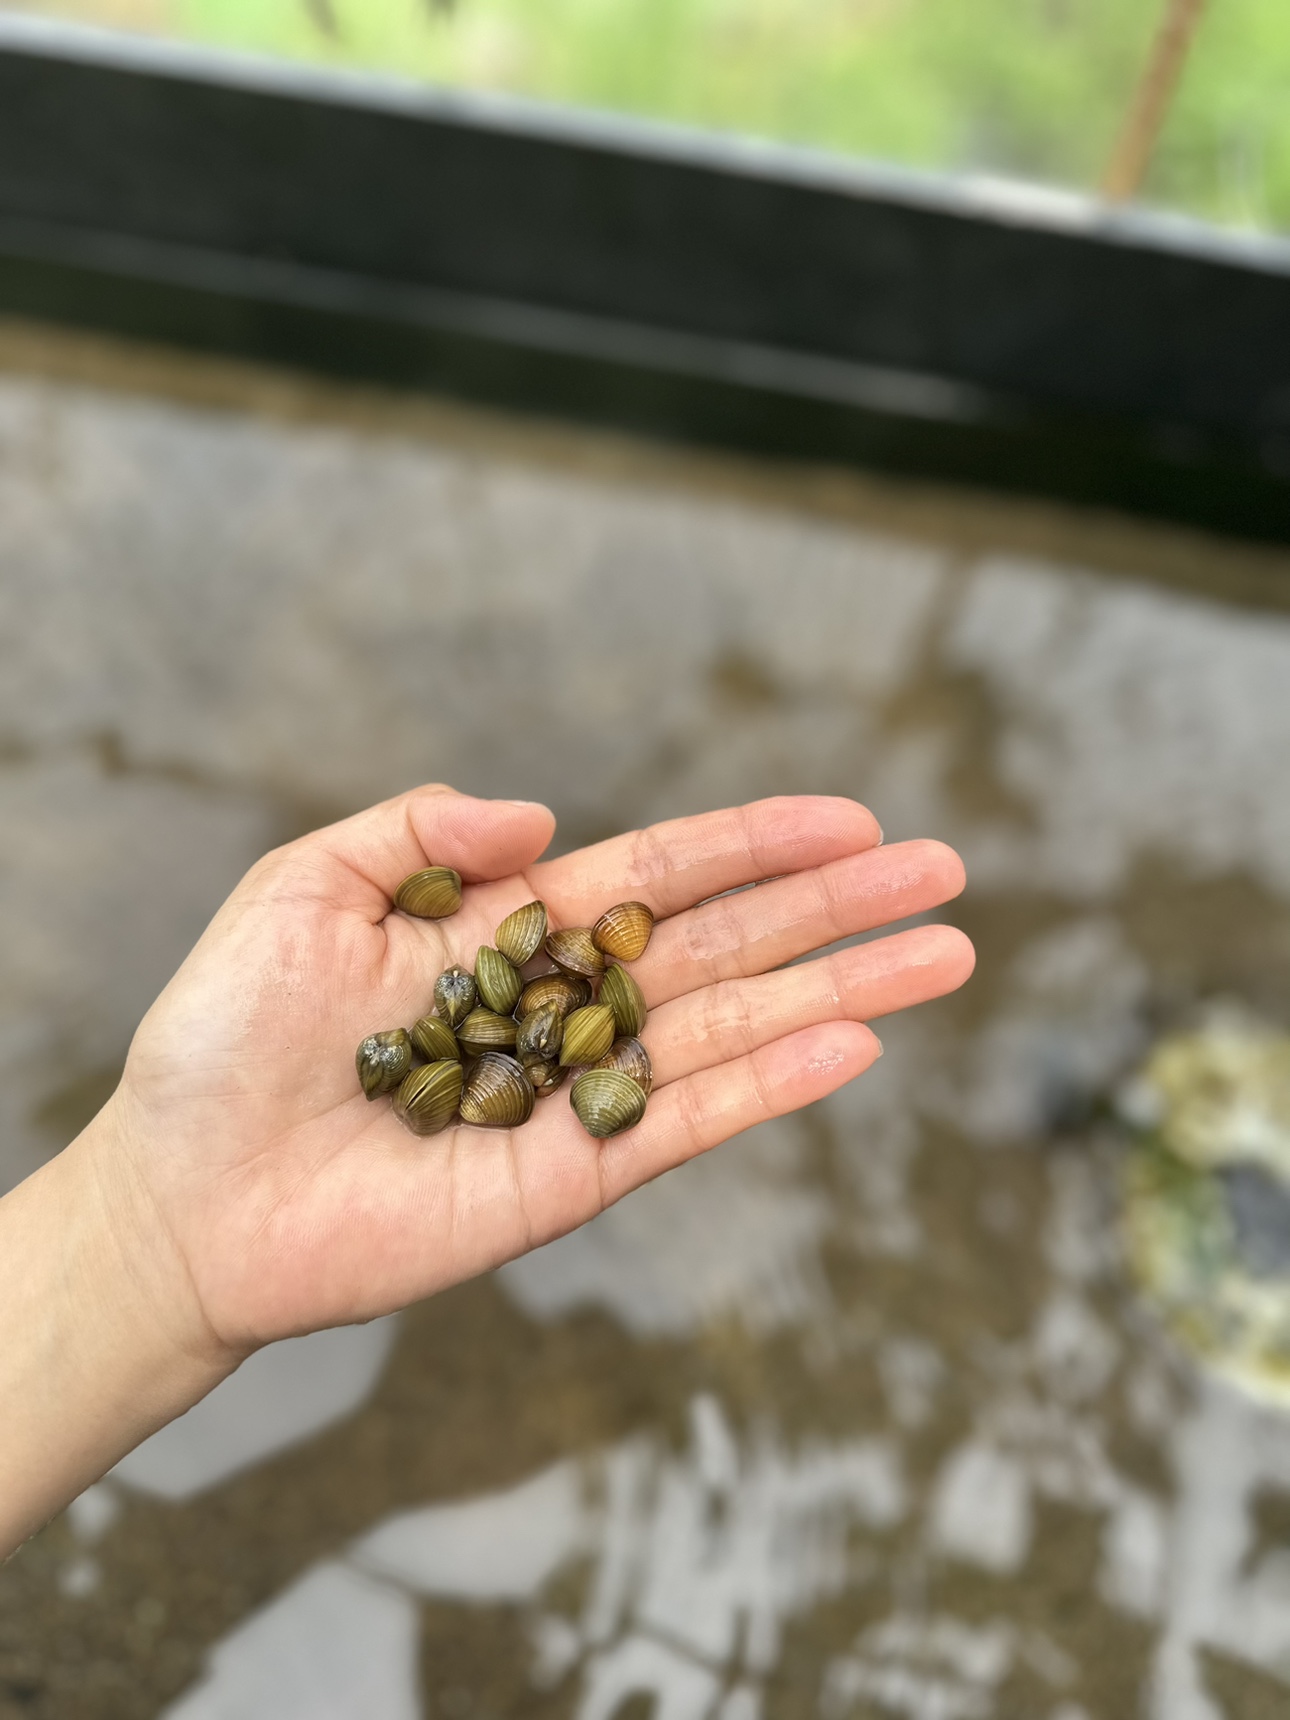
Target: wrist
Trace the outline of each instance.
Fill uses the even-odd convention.
[[[118,1098],[63,1152],[0,1202],[0,1301],[13,1321],[0,1353],[0,1558],[156,1429],[183,1412],[232,1372],[239,1358],[220,1343],[206,1322],[183,1261],[141,1179],[129,1137],[125,1100]]]

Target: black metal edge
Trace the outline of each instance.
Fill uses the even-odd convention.
[[[981,191],[725,140],[223,56],[11,19],[0,20],[0,86],[26,97],[0,106],[0,310],[129,335],[785,457],[851,463],[1138,511],[1258,539],[1290,539],[1285,423],[1290,420],[1290,247],[1138,218],[1043,224],[1061,200],[1013,195],[983,209]],[[974,316],[944,302],[955,281],[909,280],[914,338],[883,341],[884,303],[929,256],[962,253],[989,278],[978,314],[1032,322],[1036,281],[1049,295],[1073,265],[1094,291],[1063,294],[1056,337],[1103,350],[1099,389],[1072,389],[1017,347],[1004,365],[974,363],[916,325]],[[354,203],[363,175],[328,201],[336,133],[397,175],[439,167],[458,198],[476,190],[466,245],[402,245],[397,196],[383,215]],[[747,245],[725,307],[686,242],[709,229],[719,274],[733,225]],[[1153,352],[1116,351],[1124,386],[1108,386],[1107,347],[1138,332],[1155,339]],[[646,292],[623,284],[643,245],[665,249]],[[1196,393],[1195,378],[1238,353],[1236,387]],[[793,273],[825,271],[823,310],[795,299]],[[785,263],[773,255],[785,216],[811,243]],[[868,290],[871,320],[837,316],[850,282]],[[607,235],[588,219],[588,202],[619,195]],[[202,143],[212,115],[226,130],[212,160]],[[508,232],[536,212],[548,230]],[[908,254],[871,258],[896,236]],[[99,152],[87,196],[88,148]],[[520,189],[498,199],[508,172]]]

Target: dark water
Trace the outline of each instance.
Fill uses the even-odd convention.
[[[426,778],[552,804],[567,846],[656,818],[773,793],[822,790],[866,799],[891,837],[931,833],[961,847],[973,882],[954,915],[979,942],[980,971],[963,995],[885,1025],[883,1064],[825,1106],[749,1135],[635,1195],[578,1235],[391,1321],[276,1347],[89,1493],[0,1573],[0,1715],[49,1720],[486,1720],[738,1720],[907,1716],[914,1720],[1256,1720],[1290,1703],[1290,1418],[1200,1374],[1155,1327],[1120,1260],[1113,1137],[1101,1099],[1159,1031],[1205,997],[1233,996],[1284,1024],[1290,1011],[1290,633],[1278,558],[1149,530],[805,472],[794,477],[5,331],[0,336],[0,1172],[12,1182],[67,1139],[110,1089],[134,1022],[243,867],[280,838]],[[60,1070],[31,1054],[52,1037],[70,1049]]]

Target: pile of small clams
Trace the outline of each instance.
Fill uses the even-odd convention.
[[[359,1080],[368,1101],[392,1093],[394,1112],[415,1135],[432,1136],[459,1119],[466,1124],[517,1127],[529,1119],[537,1099],[553,1093],[575,1069],[569,1102],[590,1136],[603,1139],[634,1127],[643,1117],[653,1080],[650,1059],[640,1040],[647,1013],[642,991],[623,965],[642,956],[652,933],[655,916],[645,904],[629,901],[609,908],[591,928],[551,929],[545,904],[535,900],[509,914],[496,929],[495,944],[478,949],[473,974],[454,964],[434,981],[432,1009],[408,1029],[400,1027],[367,1035],[355,1053]],[[461,902],[461,878],[452,868],[434,866],[407,877],[395,893],[395,906],[414,917],[440,919],[455,913]],[[521,971],[544,949],[554,966],[526,981]]]

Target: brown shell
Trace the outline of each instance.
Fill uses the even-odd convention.
[[[573,1010],[592,1002],[592,986],[585,978],[554,969],[528,982],[521,992],[517,1013],[522,1019],[550,1003],[556,1005],[563,1019]]]
[[[356,1068],[362,1089],[367,1099],[371,1101],[397,1088],[412,1067],[414,1049],[407,1030],[399,1028],[369,1035],[360,1043],[355,1056]]]
[[[457,911],[461,904],[462,892],[460,875],[452,868],[433,866],[417,872],[404,879],[397,889],[394,899],[396,907],[413,916],[437,919],[449,916]]]
[[[618,904],[605,912],[596,923],[592,931],[594,945],[604,954],[626,962],[635,961],[643,954],[649,942],[655,922],[653,912],[644,903],[633,901]]]
[[[605,961],[603,954],[595,947],[590,930],[586,928],[575,928],[550,933],[545,941],[545,948],[552,960],[568,973],[594,979],[604,972]]]
[[[454,1029],[476,1005],[476,988],[473,976],[459,965],[453,965],[443,972],[435,982],[434,991],[434,1001],[439,1014]]]
[[[460,1060],[461,1054],[455,1035],[445,1021],[436,1016],[429,1015],[422,1018],[409,1030],[412,1043],[423,1058],[430,1062],[445,1060]]]
[[[568,1070],[555,1063],[531,1063],[525,1066],[525,1072],[533,1086],[537,1098],[545,1097],[552,1093],[561,1085],[568,1075]]]
[[[470,1013],[457,1029],[457,1039],[460,1048],[469,1055],[480,1055],[488,1051],[505,1050],[514,1046],[518,1027],[513,1019],[479,1007]]]
[[[564,1034],[564,1021],[555,1003],[547,1005],[523,1018],[520,1024],[516,1041],[516,1057],[524,1064],[557,1062]]]
[[[395,1114],[415,1135],[426,1136],[436,1134],[448,1126],[455,1118],[463,1089],[462,1065],[456,1060],[439,1060],[422,1065],[406,1076],[394,1100]]]
[[[638,1083],[647,1097],[653,1085],[652,1065],[648,1053],[638,1038],[623,1037],[616,1040],[608,1053],[594,1065],[599,1069],[617,1069]]]
[[[620,1070],[595,1068],[586,1070],[576,1077],[571,1090],[570,1103],[588,1133],[600,1140],[634,1127],[644,1115],[647,1101],[646,1095],[637,1082]]]
[[[647,1021],[647,1008],[639,984],[620,966],[611,963],[607,968],[600,987],[599,1001],[613,1009],[618,1035],[638,1038]]]
[[[491,1051],[480,1058],[468,1075],[460,1103],[462,1121],[471,1125],[516,1127],[524,1123],[531,1114],[535,1101],[533,1085],[515,1058]]]
[[[547,912],[544,904],[536,900],[509,914],[496,929],[495,942],[498,949],[516,968],[521,967],[535,955],[542,945],[548,930]]]
[[[474,976],[479,999],[484,1006],[498,1014],[509,1015],[514,1009],[522,989],[522,981],[514,966],[498,950],[488,946],[482,946],[477,953]]]
[[[559,1061],[565,1067],[595,1063],[610,1050],[615,1036],[615,1024],[613,1011],[608,1005],[594,1004],[575,1011],[566,1019]]]

